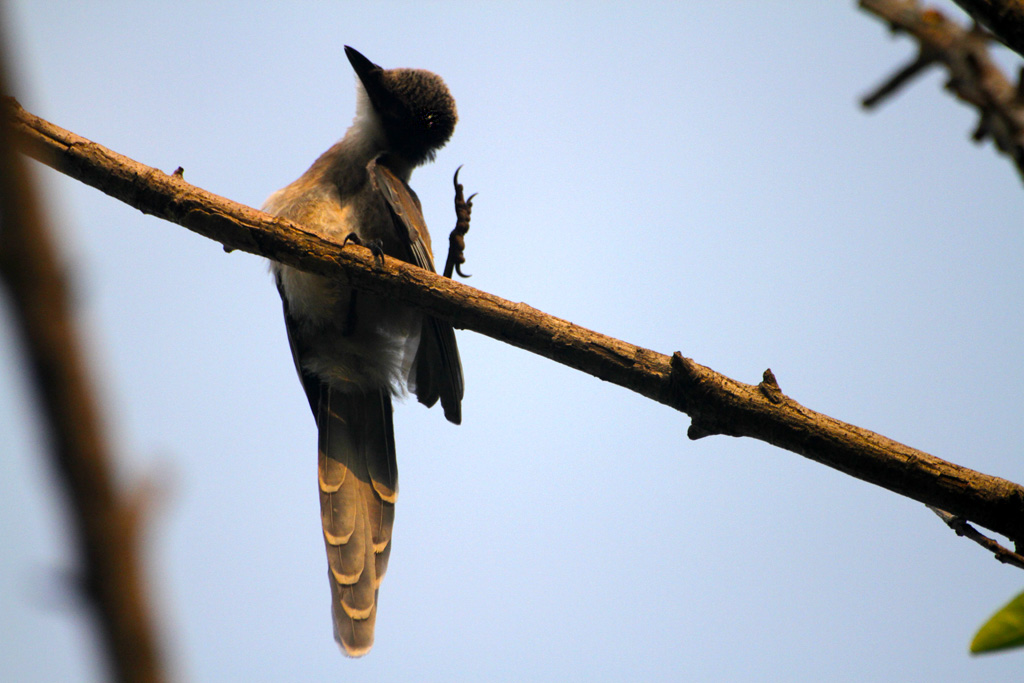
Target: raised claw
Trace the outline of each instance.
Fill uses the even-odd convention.
[[[464,188],[458,181],[459,172],[461,171],[462,164],[456,170],[453,179],[455,194],[456,225],[449,237],[449,250],[443,275],[449,278],[455,273],[464,278],[471,276],[461,271],[461,264],[466,263],[464,254],[465,244],[464,236],[468,232],[472,207],[472,202],[477,193],[473,193],[468,199],[464,199],[463,194]]]

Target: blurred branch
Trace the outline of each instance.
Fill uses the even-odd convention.
[[[976,143],[990,137],[998,149],[1012,159],[1020,174],[1024,178],[1024,82],[1014,87],[993,61],[987,50],[991,35],[979,27],[963,28],[935,9],[922,9],[915,0],[860,0],[860,6],[887,22],[894,32],[906,32],[918,42],[918,56],[861,101],[865,108],[873,108],[892,95],[929,65],[940,64],[946,68],[950,77],[946,87],[960,99],[977,109],[980,118],[972,137]],[[960,3],[992,6],[998,3],[979,1]]]
[[[17,138],[8,116],[0,119],[0,279],[7,287],[13,315],[25,349],[32,379],[42,404],[43,424],[52,442],[54,464],[72,508],[73,535],[82,564],[82,589],[98,620],[101,639],[109,665],[118,681],[147,683],[165,680],[146,595],[138,551],[139,531],[139,505],[119,494],[115,485],[107,439],[79,340],[71,308],[66,274],[60,266],[54,239],[44,222],[36,193],[22,158],[16,151]],[[0,63],[0,92],[9,92],[4,69]],[[54,504],[63,511],[62,499]]]
[[[170,175],[143,165],[31,115],[9,99],[2,114],[10,119],[27,154],[142,211],[180,224],[223,245],[265,257],[412,305],[456,324],[612,382],[688,414],[692,420],[688,433],[691,440],[714,434],[751,437],[797,453],[861,479],[950,512],[1016,540],[1024,540],[1024,487],[950,463],[882,436],[810,410],[784,395],[769,370],[758,385],[743,384],[676,354],[671,357],[588,330],[522,304],[508,301],[389,257],[378,263],[369,250],[351,244],[344,248],[321,239],[289,221],[267,215],[188,184],[179,174]]]

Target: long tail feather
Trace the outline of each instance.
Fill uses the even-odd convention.
[[[384,390],[369,392],[342,392],[325,384],[321,386],[318,408],[319,446],[318,470],[323,530],[328,560],[335,636],[347,655],[355,657],[365,654],[372,647],[377,606],[377,592],[387,567],[398,485],[390,395]]]

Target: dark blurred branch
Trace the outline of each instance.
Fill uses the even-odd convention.
[[[1007,46],[1024,57],[1024,3],[1020,0],[954,0],[957,4],[973,18],[991,31]]]
[[[353,245],[344,248],[321,239],[289,221],[267,215],[192,186],[180,178],[143,165],[31,115],[9,100],[2,114],[11,120],[25,151],[41,161],[143,211],[180,224],[227,247],[252,253],[409,304],[469,329],[532,352],[632,390],[692,416],[689,437],[695,439],[714,434],[751,437],[800,454],[848,474],[965,518],[1018,541],[1024,539],[1024,486],[950,463],[882,436],[807,409],[783,394],[769,371],[759,385],[743,384],[676,354],[671,357],[603,335],[546,314],[524,304],[508,301],[389,257],[378,262],[367,249]]]
[[[979,114],[979,122],[972,136],[976,143],[990,137],[998,149],[1013,160],[1020,174],[1024,178],[1024,94],[1020,83],[1015,87],[993,62],[988,50],[989,34],[979,27],[963,28],[934,9],[923,9],[913,0],[861,0],[860,6],[887,22],[893,31],[907,33],[918,42],[918,56],[910,63],[861,101],[866,108],[873,108],[893,94],[930,64],[941,64],[949,73],[947,88],[963,101],[976,108]]]
[[[931,65],[935,64],[936,56],[921,51],[918,56],[894,74],[871,93],[863,97],[861,103],[866,108],[871,109],[892,95]]]
[[[73,536],[81,562],[82,589],[98,620],[101,640],[116,681],[148,683],[165,680],[146,596],[138,550],[138,506],[128,504],[115,485],[107,439],[71,309],[66,274],[60,265],[54,238],[45,225],[37,196],[22,157],[16,153],[16,136],[8,116],[0,119],[0,280],[6,285],[13,315],[28,359],[28,369],[42,405],[44,427],[52,443],[54,463],[72,511]],[[9,92],[4,69],[0,63],[0,92]],[[63,511],[64,500],[54,504]]]

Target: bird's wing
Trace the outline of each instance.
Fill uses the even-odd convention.
[[[302,360],[307,353],[297,331],[298,323],[291,314],[288,301],[280,274],[275,274],[275,282],[281,297],[284,315],[286,332],[295,367],[315,419],[318,413],[318,404],[321,381],[312,373],[302,368]]]
[[[454,332],[450,324],[430,316],[424,316],[423,328],[415,363],[415,392],[419,401],[430,407],[440,398],[446,418],[457,425],[461,422],[461,403],[464,393],[463,373]],[[368,166],[371,180],[385,199],[393,218],[396,231],[409,250],[404,260],[436,273],[431,253],[429,235],[418,199],[412,189],[385,165],[374,159]]]

